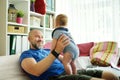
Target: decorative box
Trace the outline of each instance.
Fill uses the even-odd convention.
[[[31,26],[40,27],[40,20],[41,22],[40,18],[39,18],[32,16],[30,18],[30,24]]]
[[[8,32],[15,33],[24,33],[24,27],[20,26],[8,26]]]

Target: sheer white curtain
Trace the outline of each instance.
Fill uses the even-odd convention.
[[[68,26],[71,32],[76,43],[86,42],[95,41],[95,42],[100,41],[106,41],[108,40],[120,42],[120,36],[119,38],[120,33],[119,29],[120,23],[120,0],[56,0],[56,12],[57,14],[62,13],[67,14],[69,18],[69,21]]]

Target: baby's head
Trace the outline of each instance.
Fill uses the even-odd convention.
[[[66,27],[68,22],[68,17],[64,14],[60,14],[56,16],[55,23],[55,27]]]

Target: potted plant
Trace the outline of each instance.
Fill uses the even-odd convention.
[[[20,11],[17,11],[17,15],[16,22],[22,24],[23,19],[24,15],[24,12],[22,10],[18,10]]]

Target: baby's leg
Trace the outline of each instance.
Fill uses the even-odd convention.
[[[70,64],[71,64],[72,72],[73,74],[77,74],[77,72],[75,62],[73,59]]]
[[[65,52],[67,53],[64,53],[63,62],[62,62],[64,66],[65,70],[68,75],[72,74],[72,71],[71,64],[70,64],[72,60],[72,56],[69,52]]]

